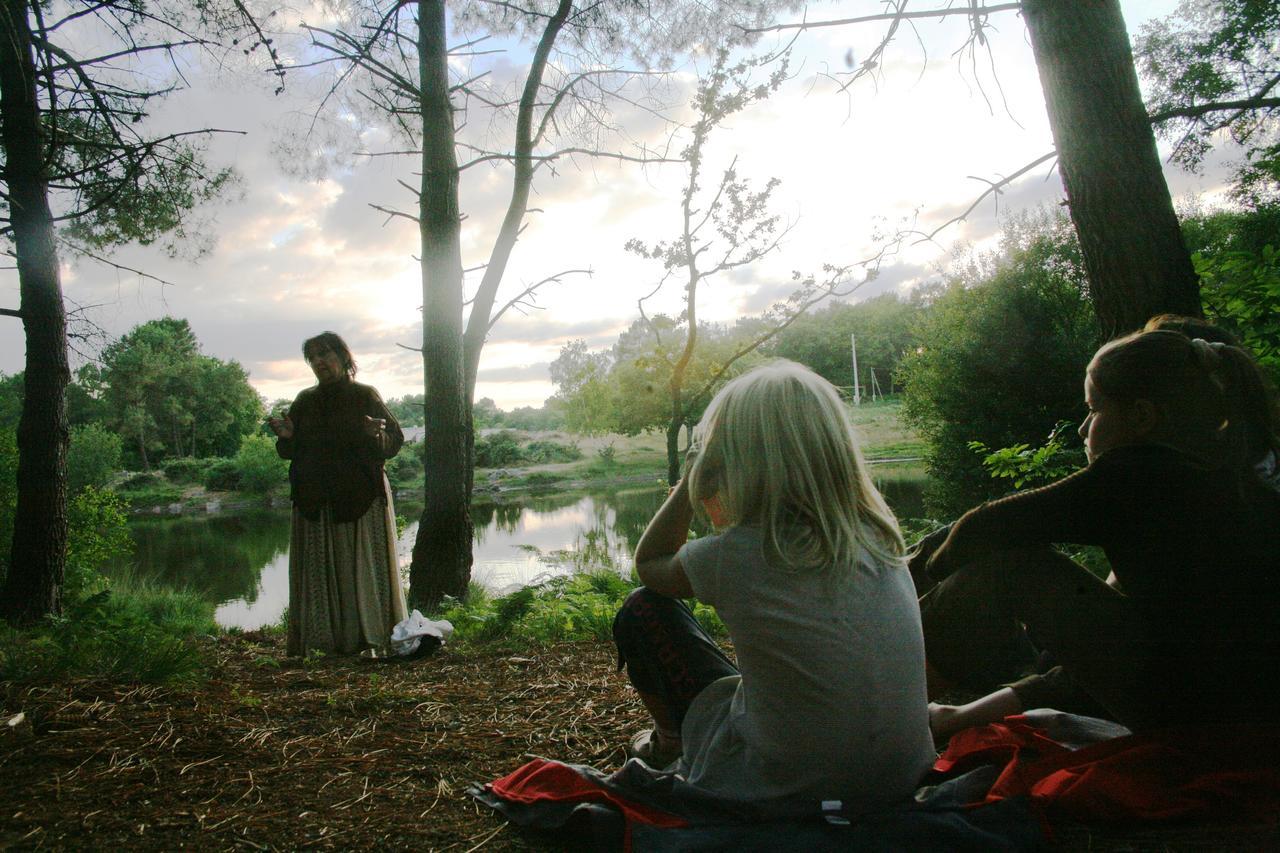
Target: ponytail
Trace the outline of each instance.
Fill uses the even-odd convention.
[[[1189,454],[1209,467],[1250,468],[1278,446],[1276,403],[1272,389],[1251,355],[1237,346],[1191,338],[1169,329],[1135,333],[1109,342],[1095,354],[1088,372],[1103,395],[1121,401],[1148,400],[1155,405],[1161,417],[1153,439]]]

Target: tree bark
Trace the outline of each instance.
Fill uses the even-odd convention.
[[[64,395],[70,379],[67,354],[65,316],[52,215],[50,211],[31,33],[26,0],[5,0],[3,18],[0,22],[0,122],[5,155],[4,176],[19,276],[20,306],[26,341],[25,398],[18,429],[17,501],[8,572],[0,598],[0,615],[16,623],[27,623],[60,611],[67,534],[66,454],[69,434]]]
[[[472,562],[473,525],[469,507],[472,441],[462,334],[463,280],[460,243],[459,172],[456,158],[454,116],[449,90],[445,0],[424,0],[418,3],[418,35],[422,133],[422,172],[419,206],[423,300],[423,359],[425,404],[423,461],[425,473],[424,504],[410,565],[411,601],[420,608],[433,608],[445,594],[459,598],[467,592]]]
[[[1202,317],[1198,281],[1185,246],[1164,177],[1151,123],[1142,102],[1134,62],[1118,0],[1024,0],[1023,11],[1044,93],[1070,212],[1079,237],[1095,312],[1107,337],[1137,329],[1152,315],[1166,312]]]

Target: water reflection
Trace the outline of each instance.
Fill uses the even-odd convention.
[[[473,578],[498,594],[549,575],[589,568],[608,568],[629,575],[632,552],[650,519],[665,498],[666,488],[656,486],[571,495],[528,496],[517,502],[476,502],[472,509],[475,531]],[[193,589],[218,606],[216,617],[220,625],[252,629],[277,622],[287,605],[288,583],[289,513],[261,511],[232,516],[135,520],[130,528],[136,544],[133,567],[116,567],[160,583]],[[877,484],[900,518],[919,516],[923,511],[923,476],[910,471],[877,476]],[[398,540],[401,567],[407,570],[421,509],[407,503],[398,507],[399,514],[412,520]]]

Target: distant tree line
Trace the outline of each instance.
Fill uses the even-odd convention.
[[[988,252],[962,251],[942,274],[903,295],[888,293],[856,303],[833,303],[798,320],[729,373],[724,381],[766,358],[784,357],[807,365],[852,396],[851,335],[857,342],[860,383],[865,396],[873,369],[881,389],[901,391],[905,416],[927,442],[931,509],[941,517],[954,514],[1009,487],[992,479],[970,442],[997,449],[1022,444],[1039,447],[1060,422],[1080,419],[1082,408],[1081,375],[1103,334],[1090,301],[1087,277],[1075,231],[1064,214],[1040,210],[1007,219],[997,248]],[[1280,376],[1280,238],[1280,204],[1266,203],[1254,207],[1190,214],[1183,219],[1183,235],[1200,276],[1206,316],[1244,340],[1275,380]],[[662,338],[638,320],[610,347],[593,352],[581,339],[565,345],[550,370],[557,392],[551,403],[563,411],[567,430],[581,434],[636,433],[666,429],[669,414],[665,394],[667,361],[658,352]],[[750,321],[732,326],[705,324],[689,371],[696,376],[712,375],[726,352],[758,332]],[[675,319],[659,317],[658,328],[676,328]]]

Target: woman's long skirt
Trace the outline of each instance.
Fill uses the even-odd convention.
[[[400,580],[396,550],[394,511],[389,488],[384,478],[384,498],[374,502],[363,516],[354,522],[334,522],[327,506],[318,519],[308,520],[297,509],[293,509],[289,569],[288,655],[299,656],[314,648],[327,653],[353,654],[368,649],[386,652],[392,627],[406,616],[404,595]]]

